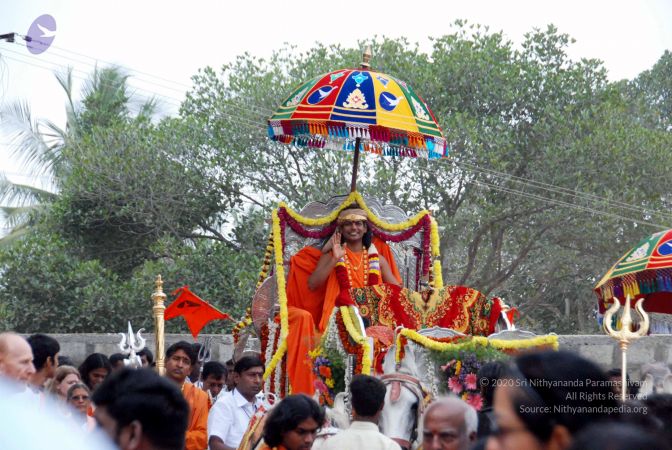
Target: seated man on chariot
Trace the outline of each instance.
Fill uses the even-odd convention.
[[[334,307],[343,302],[336,301],[343,288],[358,288],[383,283],[401,284],[401,278],[389,246],[382,240],[374,236],[369,227],[367,214],[363,209],[349,207],[339,214],[337,228],[334,234],[321,250],[314,247],[306,247],[293,256],[290,261],[290,269],[287,284],[287,294],[289,317],[289,333],[287,339],[287,370],[293,393],[305,393],[311,396],[314,392],[314,378],[308,352],[317,344],[316,335],[323,332],[327,326]]]

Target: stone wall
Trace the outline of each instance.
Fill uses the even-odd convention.
[[[621,368],[621,352],[617,342],[605,335],[559,335],[560,348],[576,352],[585,357],[597,363],[604,368]],[[61,354],[71,357],[76,364],[81,363],[88,353],[99,352],[109,355],[118,352],[119,335],[111,334],[56,334],[51,335],[61,343]],[[630,375],[635,380],[639,379],[639,369],[641,365],[650,362],[659,361],[672,366],[672,335],[655,335],[645,337],[632,344],[628,352],[628,366]],[[201,335],[198,340],[202,342],[205,337],[209,336],[213,337],[212,354],[212,360],[217,360],[223,362],[231,358],[233,350],[233,341],[231,335]],[[182,340],[193,342],[191,335],[181,334],[166,334],[166,348],[173,343]],[[154,345],[153,335],[147,334],[147,346],[154,352]]]
[[[49,334],[60,342],[61,350],[60,355],[69,356],[77,366],[91,353],[102,353],[108,355],[120,352],[119,345],[121,338],[118,334]],[[204,338],[209,336],[213,338],[211,350],[212,354],[211,360],[224,362],[231,358],[233,353],[233,340],[231,335],[201,335],[198,342],[203,342]],[[165,348],[167,349],[173,343],[183,340],[191,343],[195,341],[192,336],[187,334],[166,334]],[[146,340],[146,345],[155,355],[155,343],[153,334],[143,335]]]

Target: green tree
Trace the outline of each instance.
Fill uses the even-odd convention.
[[[0,112],[0,120],[3,130],[9,133],[14,155],[18,157],[29,172],[38,177],[46,176],[52,178],[53,190],[46,190],[34,186],[10,182],[4,175],[0,177],[0,210],[7,225],[13,229],[10,234],[0,239],[0,243],[7,244],[26,232],[28,228],[45,210],[44,205],[56,199],[61,183],[68,175],[71,165],[63,157],[63,149],[69,144],[75,142],[97,127],[103,127],[130,120],[131,116],[128,107],[130,100],[127,87],[127,77],[118,67],[95,69],[81,91],[82,103],[77,105],[73,97],[73,81],[71,68],[55,75],[66,96],[66,123],[63,129],[48,120],[34,118],[28,104],[21,100],[9,105]],[[135,120],[146,120],[153,114],[155,103],[152,98],[141,105]]]
[[[219,172],[200,157],[196,149],[189,144],[189,135],[180,134],[180,126],[168,120],[157,126],[147,122],[134,122],[94,129],[86,136],[68,146],[64,153],[73,168],[62,184],[60,198],[54,206],[52,217],[55,224],[61,227],[68,237],[79,242],[90,257],[99,259],[118,273],[127,274],[152,256],[151,246],[165,236],[188,240],[209,239],[230,243],[221,232],[221,220],[228,206],[220,190],[213,187],[213,173]]]

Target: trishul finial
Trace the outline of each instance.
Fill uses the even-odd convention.
[[[606,311],[603,321],[603,326],[606,333],[613,338],[619,341],[619,344],[622,351],[621,386],[621,399],[625,402],[627,387],[626,381],[627,369],[627,350],[630,342],[645,336],[648,332],[650,323],[648,314],[643,309],[642,303],[645,299],[641,298],[636,303],[635,308],[640,318],[639,328],[635,331],[632,331],[632,323],[630,297],[628,294],[625,304],[623,312],[621,316],[621,326],[620,330],[615,330],[612,325],[612,320],[615,314],[620,309],[620,301],[614,297],[612,306]]]
[[[117,333],[121,336],[121,340],[118,346],[123,354],[128,356],[124,361],[124,365],[133,368],[138,368],[142,366],[142,362],[140,358],[136,353],[142,350],[145,346],[146,340],[141,335],[145,328],[142,328],[134,335],[130,321],[128,323],[128,330],[127,334],[121,333]]]
[[[362,61],[360,65],[361,69],[369,69],[370,67],[370,62],[372,55],[372,50],[370,45],[367,45],[363,53],[362,57]]]

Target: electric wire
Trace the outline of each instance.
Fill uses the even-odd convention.
[[[134,91],[140,91],[146,99],[154,98],[178,109],[182,106],[183,100],[138,86],[131,85],[129,88]],[[228,99],[224,101],[231,107],[240,111],[266,120],[270,113],[266,114],[262,111],[266,108],[249,104],[251,103],[242,102],[238,99]],[[5,55],[4,58],[42,69],[52,71],[64,68],[58,63],[40,60],[43,63],[52,64],[48,66],[19,58],[27,56],[8,49],[6,51],[20,57],[18,58]],[[82,81],[86,81],[90,80],[90,73],[76,68],[72,68],[72,77]],[[102,82],[102,86],[117,87],[103,82]],[[260,112],[255,112],[249,108],[255,109]]]
[[[188,91],[193,87],[186,84],[170,80],[122,65],[109,62],[102,60],[98,60],[87,55],[86,57],[95,61],[100,61],[110,66],[118,67],[122,69],[130,75],[132,80],[137,81],[171,90],[183,94]],[[151,81],[145,79],[132,74],[135,72],[154,78],[172,83],[182,87],[181,89],[178,89]],[[254,109],[267,116],[271,115],[273,111],[271,109],[249,102],[245,102],[246,105]],[[56,54],[55,56],[71,61],[86,65],[93,69],[97,68],[97,65],[92,63],[86,62],[66,56]],[[26,55],[21,53],[20,55],[39,60],[43,59],[32,55]],[[51,45],[50,49],[55,48],[63,50],[71,53],[80,54]],[[22,48],[24,45],[15,41],[14,44]],[[53,62],[53,64],[60,65],[57,62]]]
[[[451,162],[462,169],[482,174],[490,175],[505,181],[510,181],[527,186],[541,189],[546,191],[569,196],[588,201],[597,201],[625,209],[646,214],[653,212],[649,209],[627,203],[617,200],[608,199],[600,196],[542,182],[529,178],[520,177],[486,168],[481,167],[451,158],[447,161]],[[661,211],[657,213],[672,218],[672,214]]]
[[[661,229],[669,229],[670,226],[659,224],[621,215],[611,212],[596,209],[563,201],[521,191],[477,180],[468,180],[467,183],[471,183],[480,186],[508,193],[554,205],[567,207],[598,215],[604,216],[636,223],[646,226],[650,226]]]

